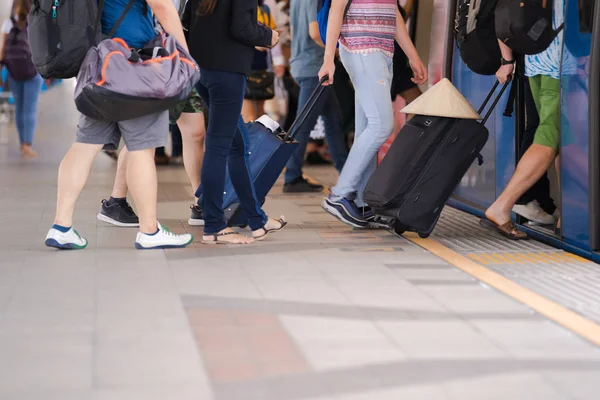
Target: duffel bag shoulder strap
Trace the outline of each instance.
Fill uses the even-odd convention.
[[[127,14],[131,9],[137,0],[129,0],[128,4],[126,6],[118,19],[112,28],[108,35],[109,38],[113,38],[115,35],[117,30],[125,18]]]

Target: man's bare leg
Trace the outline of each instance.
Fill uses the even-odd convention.
[[[154,234],[157,230],[157,175],[154,160],[155,148],[129,152],[126,169],[127,183],[134,200],[138,213],[140,224],[139,222],[139,231],[146,234]]]
[[[111,195],[114,198],[125,198],[127,195],[127,186],[126,169],[128,157],[128,151],[125,145],[120,152],[118,158],[117,167],[113,189]]]
[[[88,179],[94,160],[102,148],[102,145],[96,145],[80,143],[74,143],[63,159],[60,165],[58,175],[57,200],[56,217],[55,215],[54,224],[70,228],[73,224],[73,216],[75,205]]]
[[[203,113],[183,113],[178,120],[177,124],[182,134],[183,150],[183,158],[184,166],[194,193],[200,184],[200,180],[202,165],[204,157],[204,146],[206,134],[205,122]]]
[[[533,143],[520,160],[513,176],[505,189],[495,202],[486,210],[485,215],[492,222],[500,226],[510,221],[512,208],[516,202],[548,169],[552,164],[557,154],[555,150],[549,147]]]
[[[97,145],[78,143],[74,143],[67,153],[60,164],[58,176],[57,199],[56,213],[53,225],[46,236],[45,245],[49,247],[66,250],[83,249],[88,246],[88,241],[79,235],[73,227],[73,214],[76,203],[88,179],[92,166],[93,162],[97,155],[102,150],[102,145]]]
[[[136,205],[139,215],[139,231],[137,235],[135,244],[136,248],[143,249],[182,248],[190,244],[193,240],[193,236],[189,234],[175,234],[159,224],[157,220],[157,177],[156,168],[154,160],[155,148],[140,150],[130,151],[127,164],[127,183]]]

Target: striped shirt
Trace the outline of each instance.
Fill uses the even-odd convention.
[[[342,26],[340,41],[340,45],[350,53],[369,53],[377,51],[381,51],[389,57],[393,57],[394,51],[394,40],[396,29],[396,20],[397,4],[398,0],[352,0],[352,2]]]

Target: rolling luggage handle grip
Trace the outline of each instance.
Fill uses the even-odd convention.
[[[481,123],[484,126],[491,115],[497,104],[508,87],[512,80],[511,76],[503,86],[499,94],[495,97],[493,102],[483,119]],[[488,94],[486,98],[478,111],[480,115],[485,109],[490,100],[497,88],[500,83],[497,79],[494,85]]]
[[[314,90],[309,99],[300,112],[287,133],[284,137],[284,141],[293,140],[297,134],[300,128],[305,122],[308,117],[313,110],[316,104],[323,93],[327,87],[322,84],[329,80],[329,76],[327,75],[320,79],[318,87]]]

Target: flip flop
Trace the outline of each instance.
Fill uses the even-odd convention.
[[[507,238],[515,241],[522,240],[528,240],[529,238],[525,233],[517,229],[517,227],[513,221],[509,221],[504,224],[499,225],[489,220],[485,219],[481,219],[479,223],[482,227],[495,231]]]
[[[256,241],[260,241],[266,238],[266,237],[269,233],[281,231],[287,224],[287,221],[282,217],[281,217],[277,219],[274,219],[274,221],[279,222],[281,226],[278,228],[268,229],[266,228],[266,224],[261,228],[265,233],[261,235],[252,238]]]
[[[224,240],[219,239],[230,235],[238,235],[242,236],[239,233],[235,232],[231,231],[233,232],[227,232],[214,234],[204,235],[203,236],[202,244],[209,244],[213,245],[220,244],[244,245],[248,244],[250,243],[237,243],[231,242]],[[212,236],[212,240],[206,240],[203,238],[208,236]]]

